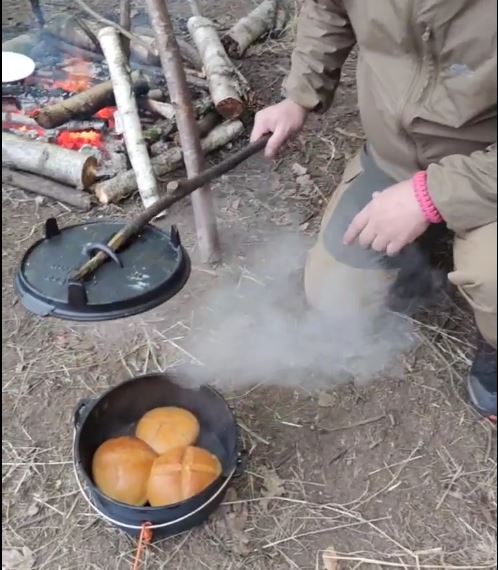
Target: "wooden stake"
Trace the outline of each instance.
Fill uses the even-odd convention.
[[[129,31],[131,30],[131,5],[130,0],[120,0],[120,19],[119,24],[125,29]],[[130,39],[123,36],[122,35],[121,39],[124,55],[129,62],[130,54]]]
[[[72,187],[36,175],[23,172],[17,172],[10,170],[2,169],[2,183],[11,185],[26,191],[50,198],[59,202],[64,203],[84,211],[88,211],[92,205],[92,200],[90,195],[82,192]]]
[[[109,68],[116,103],[122,125],[124,141],[131,164],[136,177],[138,188],[144,207],[152,205],[158,198],[158,189],[157,184],[143,136],[137,105],[132,86],[130,75],[128,71],[125,58],[117,31],[111,27],[100,29],[98,37]]]
[[[228,119],[234,119],[240,117],[245,109],[244,100],[247,94],[247,85],[243,85],[238,71],[229,58],[218,35],[217,31],[212,21],[201,16],[195,15],[188,20],[188,29],[201,57],[208,81],[210,93],[217,110],[222,116]]]
[[[227,33],[223,39],[223,44],[230,56],[238,58],[242,57],[248,47],[262,36],[270,31],[274,24],[277,7],[276,0],[264,0],[259,5],[246,16],[240,19]]]
[[[80,152],[69,150],[53,144],[33,141],[4,132],[2,136],[2,165],[7,167],[26,171],[53,179],[78,188],[87,188],[95,182],[97,169],[97,162],[95,157],[86,155]]]
[[[178,201],[194,192],[211,181],[225,174],[264,148],[268,141],[269,136],[265,136],[251,144],[220,163],[206,170],[198,176],[168,184],[170,193],[162,197],[154,204],[144,211],[113,236],[107,244],[112,251],[117,252],[126,245],[151,221]],[[107,255],[100,251],[84,264],[71,278],[78,280],[83,280],[87,278],[107,260]]]
[[[188,176],[192,177],[200,174],[204,168],[204,157],[198,132],[194,110],[179,50],[165,0],[147,0],[147,4],[150,20],[155,36],[161,62],[170,95],[171,103],[175,106],[177,123],[183,154],[183,158]],[[213,204],[210,190],[208,186],[201,188],[192,196],[192,200],[198,245],[202,262],[217,262],[220,258],[220,247]]]

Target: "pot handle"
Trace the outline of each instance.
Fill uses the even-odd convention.
[[[85,398],[80,400],[76,406],[74,413],[73,420],[73,424],[75,429],[79,428],[84,415],[87,408],[94,400],[91,398]]]

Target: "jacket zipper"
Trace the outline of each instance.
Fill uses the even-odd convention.
[[[416,145],[412,137],[408,134],[406,122],[406,113],[408,105],[410,101],[410,94],[414,93],[412,100],[422,97],[425,90],[424,73],[425,65],[429,56],[428,44],[430,39],[431,33],[430,27],[426,25],[421,38],[421,48],[420,46],[419,35],[415,31],[414,41],[416,56],[416,69],[401,106],[398,119],[401,133],[408,144],[412,147],[417,163],[420,163]],[[413,26],[416,30],[416,18],[418,11],[415,0],[411,6],[413,6],[412,17]]]

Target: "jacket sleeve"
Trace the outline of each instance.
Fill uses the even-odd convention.
[[[482,151],[476,151],[469,156],[461,155],[451,155],[444,158],[441,162],[430,165],[427,170],[427,180],[428,190],[433,202],[450,229],[457,233],[474,229],[497,221],[497,147],[496,143]]]
[[[323,112],[331,105],[335,91],[339,83],[341,72],[341,68],[356,42],[353,30],[342,1],[338,0],[305,0],[298,19],[296,47],[293,52],[290,72],[284,84],[284,90],[287,97],[309,110]]]

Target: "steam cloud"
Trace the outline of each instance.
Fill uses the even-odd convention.
[[[184,345],[204,365],[195,367],[189,372],[196,383],[208,382],[226,388],[239,388],[256,383],[285,386],[300,386],[312,389],[329,386],[353,379],[357,382],[367,382],[382,373],[393,372],[401,354],[413,345],[410,322],[382,309],[389,282],[374,271],[368,279],[351,277],[351,272],[336,268],[328,275],[322,275],[326,280],[327,316],[305,307],[302,279],[295,273],[303,266],[309,243],[295,234],[281,236],[259,252],[248,268],[242,268],[237,276],[217,287],[201,300],[201,306],[195,310],[194,330]],[[366,293],[372,301],[368,304],[361,303]]]

